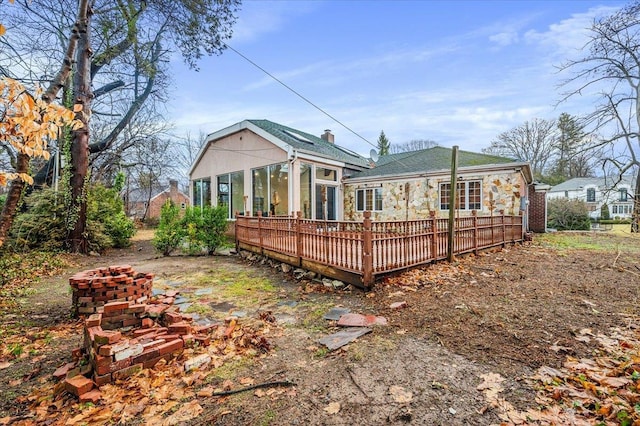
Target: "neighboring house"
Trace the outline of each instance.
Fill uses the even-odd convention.
[[[432,210],[439,217],[447,217],[449,205],[451,149],[439,147],[413,152],[393,154],[381,157],[375,165],[370,159],[335,144],[333,136],[328,129],[320,137],[266,120],[246,120],[209,135],[190,171],[190,189],[194,205],[209,204],[228,206],[229,219],[237,212],[254,215],[259,211],[266,215],[290,215],[300,211],[304,218],[336,220],[361,220],[363,211],[370,210],[375,220],[401,220],[427,217]],[[471,215],[474,210],[479,215],[501,214],[518,215],[527,206],[528,186],[532,181],[529,164],[500,157],[463,151],[459,151],[458,187],[459,193],[457,208],[459,216]]]
[[[596,219],[601,217],[601,212],[602,206],[606,203],[609,210],[610,217],[623,219],[631,218],[633,207],[633,199],[635,184],[634,180],[630,177],[625,176],[618,182],[618,178],[606,177],[588,177],[574,178],[564,182],[551,188],[547,194],[547,199],[562,198],[581,200],[585,202],[589,211],[590,217]]]
[[[141,188],[131,190],[127,195],[127,202],[126,202],[128,214],[131,217],[142,220],[142,219],[159,218],[162,207],[168,199],[172,200],[175,204],[183,209],[190,205],[190,200],[189,196],[178,190],[178,180],[169,180],[169,187],[158,187],[149,189]]]

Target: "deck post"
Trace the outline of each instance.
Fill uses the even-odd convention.
[[[296,225],[295,227],[296,231],[295,237],[296,239],[296,255],[298,259],[298,266],[302,265],[302,256],[303,246],[301,228],[301,224],[302,212],[297,210],[295,219]]]
[[[456,219],[455,215],[458,202],[457,185],[458,152],[458,145],[453,145],[452,150],[451,169],[449,203],[448,237],[447,240],[447,262],[454,262],[455,254]]]
[[[239,220],[238,222],[239,214],[236,210],[235,216],[236,222],[235,221],[234,232],[235,245],[236,253],[240,252],[239,251],[239,247],[238,232],[238,226]]]
[[[477,211],[472,209],[473,225],[474,230],[473,235],[473,240],[474,254],[478,255],[478,230],[477,215]]]
[[[502,246],[505,247],[506,247],[506,228],[504,211],[503,208],[501,211],[500,209],[502,228]]]
[[[363,214],[364,218],[363,223],[363,283],[365,287],[370,287],[373,283],[373,274],[372,251],[372,231],[371,212],[366,210]]]
[[[438,238],[436,212],[432,210],[429,213],[431,221],[431,231],[432,236],[431,241],[431,251],[432,253],[431,260],[434,261],[437,259],[438,249]]]
[[[263,237],[261,228],[262,226],[262,211],[257,211],[258,221],[258,229],[259,243],[261,255],[263,252]]]

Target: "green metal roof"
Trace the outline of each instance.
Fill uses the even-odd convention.
[[[427,149],[416,151],[391,154],[380,157],[374,168],[368,169],[357,173],[351,176],[351,178],[371,177],[378,177],[417,173],[425,173],[451,169],[451,165],[452,149],[444,147],[434,147]],[[518,161],[513,159],[502,157],[459,150],[458,153],[458,167],[489,166],[487,165],[514,163]]]
[[[360,167],[369,167],[369,160],[352,151],[330,142],[326,141],[319,137],[314,135],[267,120],[253,120],[246,120],[255,125],[291,146],[295,149],[315,153],[324,157]]]

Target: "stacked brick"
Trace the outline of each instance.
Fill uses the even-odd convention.
[[[151,296],[153,280],[153,274],[147,273],[136,273],[130,265],[119,265],[82,271],[72,276],[69,280],[73,293],[72,303],[73,313],[77,316],[103,312],[104,305],[111,302],[135,302],[139,304],[144,302]]]
[[[192,323],[191,316],[179,313],[179,309],[172,305],[177,292],[171,290],[156,298],[151,297],[153,275],[137,273],[128,264],[84,271],[74,275],[69,280],[73,293],[73,303],[76,314],[84,317],[84,346],[73,351],[74,362],[66,364],[54,372],[54,378],[64,381],[64,390],[77,396],[81,402],[95,402],[100,399],[99,386],[129,377],[146,368],[151,368],[162,359],[168,360],[182,352],[184,348],[193,345],[207,346],[211,343],[208,334],[214,326],[198,326]],[[190,361],[189,368],[199,365],[207,357],[203,356]]]

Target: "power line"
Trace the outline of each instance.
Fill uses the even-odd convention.
[[[376,148],[378,147],[345,124],[319,106],[314,103],[306,97],[279,79],[268,71],[234,48],[228,44],[224,45],[242,58],[260,70],[271,78],[296,95],[331,119],[350,132],[368,144]]]

